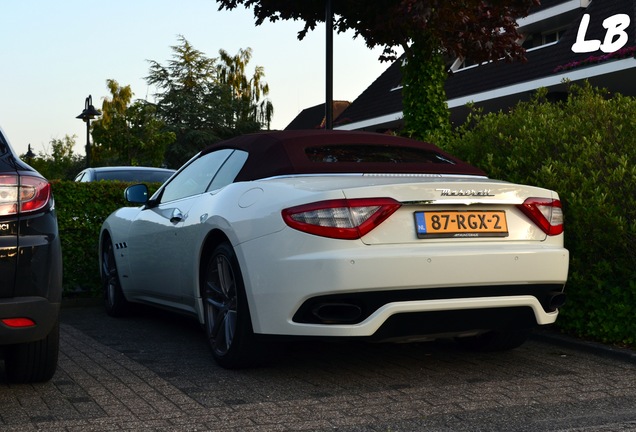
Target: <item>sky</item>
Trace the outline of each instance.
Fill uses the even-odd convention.
[[[83,155],[86,138],[86,124],[76,118],[84,108],[86,98],[90,95],[96,108],[100,109],[103,99],[110,96],[105,81],[112,78],[122,86],[130,85],[136,99],[152,100],[156,89],[148,86],[145,79],[149,71],[149,59],[165,65],[172,57],[172,46],[177,45],[180,34],[195,48],[209,57],[217,57],[221,48],[234,56],[240,49],[253,48],[253,57],[247,69],[251,72],[256,65],[264,67],[265,79],[270,88],[270,99],[274,107],[273,129],[284,129],[301,110],[325,102],[325,28],[320,25],[300,42],[296,35],[303,26],[301,22],[288,21],[268,22],[256,27],[253,11],[240,7],[231,11],[219,11],[215,0],[110,0],[106,1],[76,0],[0,0],[0,44],[2,56],[0,71],[0,126],[18,154],[26,153],[29,143],[36,154],[51,154],[50,140],[76,135],[75,153]],[[374,81],[390,64],[378,60],[382,48],[368,49],[362,39],[354,39],[352,32],[334,35],[334,99],[352,101]]]

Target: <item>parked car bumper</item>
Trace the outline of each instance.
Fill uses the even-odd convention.
[[[0,237],[0,261],[2,273],[3,285],[0,291],[0,320],[15,318],[27,318],[34,322],[34,326],[20,327],[12,327],[0,321],[0,345],[30,342],[45,338],[58,320],[62,289],[62,260],[60,240],[57,230],[57,224],[54,210],[45,214],[24,218],[19,223],[19,245],[15,236]]]
[[[464,320],[475,324],[430,326],[423,324],[417,333],[441,333],[491,329],[494,325],[490,317],[496,311],[506,318],[498,324],[503,327],[551,324],[556,320],[559,311],[550,307],[550,297],[561,293],[567,278],[569,254],[562,246],[562,239],[522,244],[493,245],[477,242],[450,247],[446,245],[395,245],[367,246],[358,241],[329,240],[316,237],[309,239],[288,229],[279,233],[242,244],[237,249],[239,260],[250,265],[242,265],[254,331],[263,334],[299,336],[340,336],[371,337],[394,317],[427,313],[439,316],[443,321]],[[359,305],[364,311],[357,320],[347,323],[347,305]],[[335,312],[325,309],[325,318],[312,321],[311,315],[324,304],[334,306]],[[343,316],[330,321],[329,312],[338,315],[338,307],[344,307]],[[264,250],[277,250],[277,254],[263,254]],[[332,242],[328,247],[321,242]],[[426,323],[423,316],[418,322]]]
[[[59,303],[62,295],[62,253],[55,212],[50,210],[46,214],[35,217],[23,218],[20,223],[20,233],[19,244],[17,248],[17,263],[14,289],[12,295],[16,297],[24,297],[37,296],[46,298],[53,303]],[[4,293],[1,297],[5,297],[8,293]]]
[[[51,303],[48,299],[41,297],[16,297],[7,299],[0,299],[0,344],[5,345],[37,341],[46,337],[50,332],[57,321],[59,315],[60,303]],[[27,318],[34,322],[34,326],[24,327],[12,327],[4,323],[3,320],[13,318]]]

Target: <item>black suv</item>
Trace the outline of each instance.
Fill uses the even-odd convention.
[[[57,367],[59,343],[59,315],[62,287],[62,264],[61,249],[54,203],[49,182],[31,167],[19,160],[0,130],[0,355],[4,358],[7,380],[14,382],[37,382],[50,380]]]

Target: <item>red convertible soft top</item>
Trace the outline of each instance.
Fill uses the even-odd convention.
[[[235,181],[247,181],[283,175],[306,174],[352,173],[445,174],[477,175],[484,176],[484,172],[446,153],[432,144],[406,138],[369,132],[326,130],[296,130],[292,131],[270,131],[244,135],[210,145],[202,153],[228,148],[243,150],[250,155]]]

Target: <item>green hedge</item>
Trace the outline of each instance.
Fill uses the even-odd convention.
[[[483,115],[476,111],[464,126],[457,129],[451,137],[444,137],[440,140],[448,151],[482,168],[490,177],[549,188],[558,191],[563,204],[565,216],[565,243],[571,254],[569,280],[566,288],[568,298],[557,324],[566,331],[605,342],[634,345],[636,341],[636,185],[636,98],[609,94],[604,90],[585,86],[571,86],[567,101],[555,103],[547,101],[545,90],[539,91],[532,101],[519,104],[509,112]]]
[[[66,297],[78,294],[86,294],[97,295],[100,289],[98,252],[99,234],[102,222],[115,210],[128,204],[124,199],[123,191],[131,183],[115,182],[104,182],[80,183],[71,181],[55,180],[51,182],[56,208],[63,254],[64,288],[64,293]],[[155,190],[159,185],[151,185],[151,190]]]

